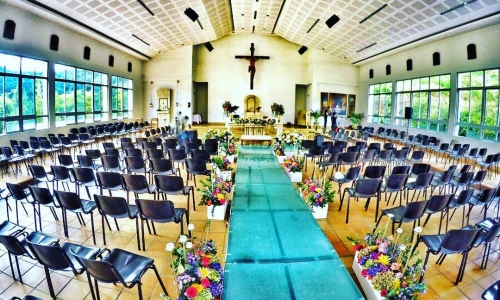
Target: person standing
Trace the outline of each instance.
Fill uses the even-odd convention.
[[[332,112],[331,117],[332,126],[331,124],[332,132],[333,135],[336,131],[337,133],[337,114],[336,112]]]
[[[327,106],[324,110],[324,115],[323,113],[324,119],[323,135],[324,134],[325,134],[327,126],[328,115],[329,116],[330,114],[329,109]]]

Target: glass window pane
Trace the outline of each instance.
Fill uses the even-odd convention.
[[[473,124],[481,124],[481,118],[483,106],[482,103],[482,99],[483,91],[481,90],[472,90],[471,95],[471,114],[470,123]]]
[[[85,115],[77,115],[77,123],[85,123]]]
[[[112,76],[111,85],[113,86],[117,86],[117,77],[116,76]]]
[[[36,130],[45,129],[49,128],[49,121],[48,117],[37,117],[36,120]]]
[[[405,80],[404,83],[404,91],[411,91],[411,80]]]
[[[498,124],[498,113],[499,107],[498,90],[487,90],[486,93],[486,105],[485,116],[484,125],[491,126],[497,126]]]
[[[442,91],[441,93],[440,91],[440,96],[439,115],[439,120],[448,121],[449,117],[449,108],[450,92],[448,91]]]
[[[19,121],[7,121],[6,124],[6,132],[8,133],[19,132],[20,130],[20,126]]]
[[[79,112],[84,112],[85,110],[85,92],[84,85],[82,84],[77,84],[76,87],[76,111]]]
[[[18,95],[19,87],[19,81],[17,77],[5,77],[5,115],[8,117],[15,116],[19,116],[19,93]],[[16,126],[19,127],[19,124]]]
[[[76,78],[75,80],[80,82],[84,82],[85,80],[85,70],[81,69],[77,69],[76,72]]]
[[[23,130],[32,130],[36,129],[36,126],[35,119],[24,119],[23,122]]]
[[[396,87],[396,92],[399,92],[403,91],[403,81],[397,81],[396,85],[397,89]]]
[[[72,83],[66,83],[65,86],[65,103],[66,113],[71,112],[75,112],[75,85]]]
[[[89,84],[86,84],[85,87],[85,107],[84,111],[87,113],[91,113],[93,110],[92,102],[93,96],[93,90],[92,88],[93,86]]]
[[[500,69],[495,69],[493,70],[486,70],[485,73],[485,86],[499,86],[499,71]]]
[[[0,53],[0,72],[5,72],[5,60],[6,62],[5,54]]]
[[[411,81],[411,90],[413,91],[420,90],[420,80],[418,79],[414,79],[412,80]]]
[[[64,113],[65,111],[65,86],[64,82],[56,81],[55,82],[55,113]]]
[[[0,76],[0,103],[4,103],[4,94],[5,96],[4,89],[4,79],[6,79],[2,76]],[[0,117],[4,117],[4,105],[0,105]]]
[[[439,92],[431,92],[431,105],[429,119],[433,120],[437,120],[439,116]],[[437,123],[436,126],[433,130],[437,129]]]
[[[451,76],[449,75],[444,75],[440,76],[440,88],[443,89],[450,89],[450,84]]]
[[[35,60],[28,58],[22,58],[21,63],[21,74],[26,75],[34,76],[35,74]]]
[[[93,81],[93,72],[88,70],[86,70],[85,75],[85,82],[90,83],[94,82]]]
[[[76,122],[75,116],[73,115],[67,115],[66,118],[66,122],[68,125],[71,124],[75,124]]]
[[[56,115],[55,120],[56,127],[61,127],[66,125],[66,116],[57,116]]]
[[[421,90],[425,90],[429,89],[429,78],[427,77],[423,77],[425,78],[421,78],[420,83],[420,88]]]
[[[439,89],[439,78],[441,77],[437,76],[433,76],[431,77],[430,78],[430,89]]]
[[[5,55],[5,73],[18,74],[20,74],[20,64],[21,58],[18,56],[9,55]]]
[[[470,82],[471,76],[470,77],[470,72],[466,72],[464,73],[459,73],[458,78],[458,87],[461,88],[466,88],[471,86]]]
[[[482,87],[483,85],[483,76],[484,72],[482,71],[476,71],[471,73],[471,87]]]
[[[22,114],[25,115],[34,115],[35,113],[35,98],[34,79],[24,78],[22,80]]]
[[[470,109],[470,91],[460,91],[459,94],[459,99],[458,103],[459,107],[459,122],[464,123],[468,123],[469,121]],[[464,137],[465,135],[465,131],[464,131],[463,135]]]

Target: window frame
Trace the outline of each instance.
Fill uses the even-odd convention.
[[[133,118],[133,104],[134,80],[132,79],[119,76],[115,75],[111,75],[111,90],[110,97],[111,119],[114,120],[118,120],[130,118]],[[114,95],[116,91],[116,110],[114,107]],[[125,102],[123,96],[127,94],[126,98],[127,106],[125,109],[124,104]],[[122,92],[127,90],[127,93]],[[121,104],[119,106],[119,99]],[[121,98],[119,97],[121,93]],[[124,83],[127,82],[127,84]]]
[[[46,129],[50,128],[49,103],[48,98],[49,80],[48,76],[49,72],[49,61],[38,59],[20,55],[16,55],[4,52],[0,52],[4,63],[0,68],[0,78],[1,82],[0,89],[0,100],[3,110],[0,116],[0,123],[2,123],[0,131],[0,135],[5,135]],[[6,99],[5,84],[7,78],[14,78],[17,82],[17,115],[7,116],[5,103]],[[33,108],[33,114],[25,114],[23,103],[25,104],[25,91],[24,87],[27,80],[33,80],[32,89],[29,90],[32,92]],[[8,67],[7,65],[8,57],[15,57],[19,60],[19,64],[16,68],[18,72],[8,72]],[[42,112],[38,115],[37,106],[37,95],[39,92],[37,86],[41,81],[41,107]],[[8,122],[18,122],[18,130],[8,131]],[[23,66],[26,61],[33,61],[32,64],[27,65],[26,68],[32,67],[34,69],[23,69]],[[27,121],[34,121],[34,126],[31,128],[27,128]],[[37,69],[43,64],[42,70]],[[38,119],[42,119],[42,122],[37,122]],[[13,67],[12,63],[8,66]]]
[[[457,86],[455,116],[455,128],[454,135],[457,136],[499,143],[500,141],[500,67],[490,68],[466,71],[462,72],[457,72]],[[480,101],[481,99],[481,114],[479,124],[472,123],[470,122],[472,113],[469,113],[467,122],[460,121],[461,116],[460,103],[463,92],[468,92],[469,96],[469,107],[468,111],[472,111],[471,108],[472,97],[474,92],[481,92]],[[488,125],[486,124],[486,120],[489,110],[487,101],[488,91],[496,91],[497,95],[496,98],[496,126]],[[486,78],[487,71],[496,71],[498,80],[497,81],[497,85],[487,85]],[[482,72],[482,86],[473,86],[472,81],[472,73]],[[460,75],[469,73],[469,86],[461,87]],[[492,139],[484,137],[489,131],[493,132],[495,137]],[[463,134],[461,129],[465,130]]]
[[[392,95],[394,87],[392,82],[385,82],[379,83],[369,85],[368,96],[368,122],[376,124],[387,125],[391,125],[392,121],[391,122],[392,112],[392,105],[393,99]],[[379,113],[382,111],[381,99],[384,95],[384,107],[386,112],[388,111],[389,113],[388,115]],[[390,86],[391,88],[390,92],[382,92],[382,85]],[[378,97],[378,114],[375,114],[375,98]],[[375,87],[379,85],[379,92],[375,94]],[[388,104],[387,103],[387,98],[388,96],[390,101],[388,109],[387,108]],[[377,121],[373,120],[377,117]],[[383,122],[387,120],[389,122]],[[372,90],[374,91],[372,94]]]

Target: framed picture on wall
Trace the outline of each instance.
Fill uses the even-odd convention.
[[[349,94],[348,97],[348,108],[347,110],[348,114],[355,112],[356,95],[353,95]]]

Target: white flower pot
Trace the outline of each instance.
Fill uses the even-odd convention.
[[[285,156],[289,158],[290,158],[297,154],[297,152],[292,152],[294,151],[290,152],[291,151],[285,151]]]
[[[292,182],[301,182],[302,180],[302,172],[291,172],[288,170],[286,170],[287,174]]]
[[[211,205],[207,206],[207,219],[214,220],[224,220],[225,218],[227,206],[227,202],[223,205],[215,206]]]
[[[327,218],[328,210],[328,204],[326,204],[323,208],[314,206],[312,208],[312,214],[315,219],[325,219]]]
[[[363,290],[365,295],[368,300],[380,300],[384,299],[380,296],[380,291],[374,290],[370,280],[360,274],[362,269],[360,265],[358,264],[357,260],[358,252],[356,252],[353,262],[352,267],[355,274]]]
[[[287,157],[288,156],[277,156],[278,160],[279,163],[282,164],[283,164],[285,160]]]
[[[222,178],[225,181],[232,181],[232,171],[220,171],[219,169],[215,169],[215,172],[218,178]]]

